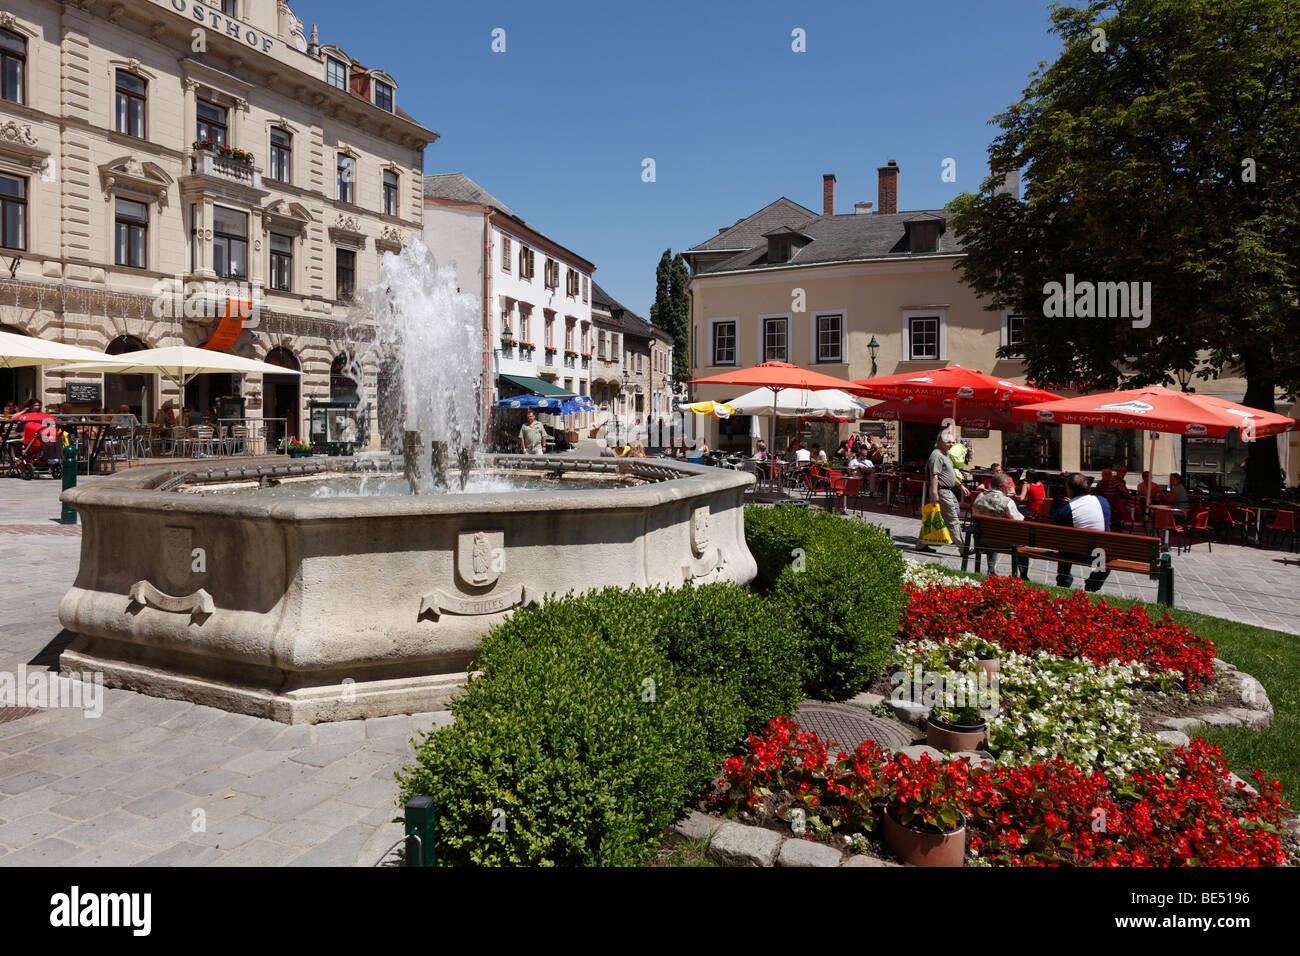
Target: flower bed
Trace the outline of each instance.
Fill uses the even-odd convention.
[[[909,600],[899,624],[909,639],[927,638],[949,644],[968,632],[1023,655],[1042,651],[1068,658],[1082,657],[1099,664],[1115,661],[1142,662],[1158,680],[1173,681],[1192,689],[1213,678],[1214,644],[1167,618],[1154,623],[1140,606],[1125,610],[1100,602],[1095,605],[1085,593],[1076,591],[1068,597],[1053,599],[1047,592],[1028,586],[1015,578],[990,577],[977,585],[909,587]]]
[[[816,734],[801,731],[788,717],[771,721],[764,735],[750,737],[744,753],[727,759],[715,790],[713,805],[731,813],[751,813],[764,820],[788,816],[797,805],[811,834],[838,834],[849,847],[861,849],[873,843],[866,835],[878,833],[887,810],[900,820],[945,828],[962,813],[968,821],[967,861],[972,864],[1101,866],[1284,865],[1288,857],[1281,837],[1286,806],[1277,783],[1255,772],[1258,795],[1229,784],[1229,771],[1218,750],[1199,739],[1163,754],[1156,769],[1139,771],[1113,783],[1100,773],[1086,773],[1061,758],[1015,767],[972,768],[963,760],[943,762],[892,755],[868,740],[852,754],[838,753],[833,760]]]

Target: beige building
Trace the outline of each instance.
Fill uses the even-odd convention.
[[[771,360],[786,361],[848,380],[962,365],[1024,383],[1023,362],[996,357],[999,347],[1016,344],[1023,319],[1005,312],[989,311],[954,269],[963,252],[943,210],[898,211],[900,168],[892,161],[880,168],[878,205],[857,201],[852,214],[837,214],[834,175],[824,175],[822,214],[783,197],[683,253],[691,269],[691,372],[694,379]],[[1138,431],[1065,425],[1027,424],[1020,433],[961,429],[979,465],[1001,462],[1007,467],[1094,472],[1115,463],[1141,472],[1148,451]],[[1230,483],[1243,480],[1231,468],[1245,456],[1235,441],[1184,446],[1175,436],[1162,435],[1156,442],[1155,472],[1162,476],[1184,464],[1189,472],[1221,472]],[[831,446],[860,426],[884,432],[903,461],[920,460],[932,445],[937,425],[908,423],[864,425],[811,425],[804,436]],[[749,448],[748,422],[701,419],[711,447]],[[1198,391],[1240,401],[1244,394],[1243,380],[1192,381]],[[693,398],[727,400],[747,389],[694,385]],[[781,420],[777,445],[783,451],[796,426],[792,420]],[[1297,463],[1291,450],[1290,482],[1294,484]]]
[[[200,376],[184,398],[205,410],[223,396],[240,396],[248,416],[288,421],[279,431],[304,436],[306,402],[356,395],[358,368],[351,359],[368,337],[363,322],[348,319],[353,292],[377,280],[381,257],[421,231],[423,148],[437,137],[402,110],[394,77],[356,62],[339,47],[320,44],[282,0],[124,0],[112,4],[17,0],[0,17],[4,83],[0,105],[0,191],[5,227],[0,239],[0,322],[6,328],[112,353],[179,344],[206,345],[301,370],[304,376]],[[182,398],[165,378],[0,371],[0,400],[40,395],[47,403],[65,400],[69,381],[102,385],[99,404],[88,397],[78,407],[127,405],[151,418],[162,400]],[[257,306],[252,317],[224,320],[227,298],[250,298]],[[378,369],[366,361],[358,374],[371,396],[377,394]]]

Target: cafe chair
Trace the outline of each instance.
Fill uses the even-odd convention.
[[[1277,510],[1274,515],[1271,523],[1264,527],[1264,531],[1272,533],[1272,542],[1276,544],[1278,536],[1284,533],[1290,535],[1290,550],[1294,550],[1297,542],[1297,535],[1296,512],[1289,510]]]

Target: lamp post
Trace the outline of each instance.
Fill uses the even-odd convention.
[[[1183,393],[1195,392],[1194,388],[1190,388],[1189,384],[1193,376],[1193,368],[1181,368],[1175,373]],[[1178,468],[1184,471],[1184,481],[1188,477],[1185,472],[1187,458],[1186,454],[1187,442],[1187,436],[1182,434],[1179,438],[1179,455]]]
[[[871,377],[877,376],[877,356],[880,346],[873,334],[867,346],[870,354],[871,362]]]
[[[619,428],[621,432],[621,419],[625,416],[627,408],[627,391],[630,378],[628,369],[625,366],[622,371],[622,390],[620,396]]]

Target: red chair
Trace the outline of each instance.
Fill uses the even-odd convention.
[[[1153,527],[1155,532],[1167,532],[1164,536],[1167,544],[1169,543],[1169,532],[1176,532],[1187,536],[1187,529],[1178,519],[1177,512],[1162,508],[1154,511],[1154,523]]]
[[[860,493],[861,485],[861,477],[833,476],[830,480],[828,486],[825,490],[828,505],[834,500],[838,501],[838,508],[841,512],[845,510],[845,498],[852,496],[856,500]]]
[[[1221,534],[1227,531],[1240,532],[1242,544],[1246,543],[1247,524],[1239,519],[1223,501],[1210,502],[1209,509],[1209,520],[1214,523],[1216,535]]]
[[[1208,551],[1212,552],[1212,539],[1215,533],[1209,526],[1209,510],[1201,508],[1197,510],[1189,519],[1184,526],[1184,532],[1187,538],[1187,551],[1191,548],[1193,534],[1205,534]]]
[[[1279,509],[1275,514],[1271,523],[1263,529],[1271,533],[1275,544],[1279,534],[1286,533],[1290,535],[1291,543],[1291,549],[1294,550],[1297,539],[1296,511],[1292,511]]]
[[[1031,503],[1032,506],[1029,517],[1033,520],[1045,521],[1050,519],[1052,515],[1052,500],[1048,498],[1043,498]]]

